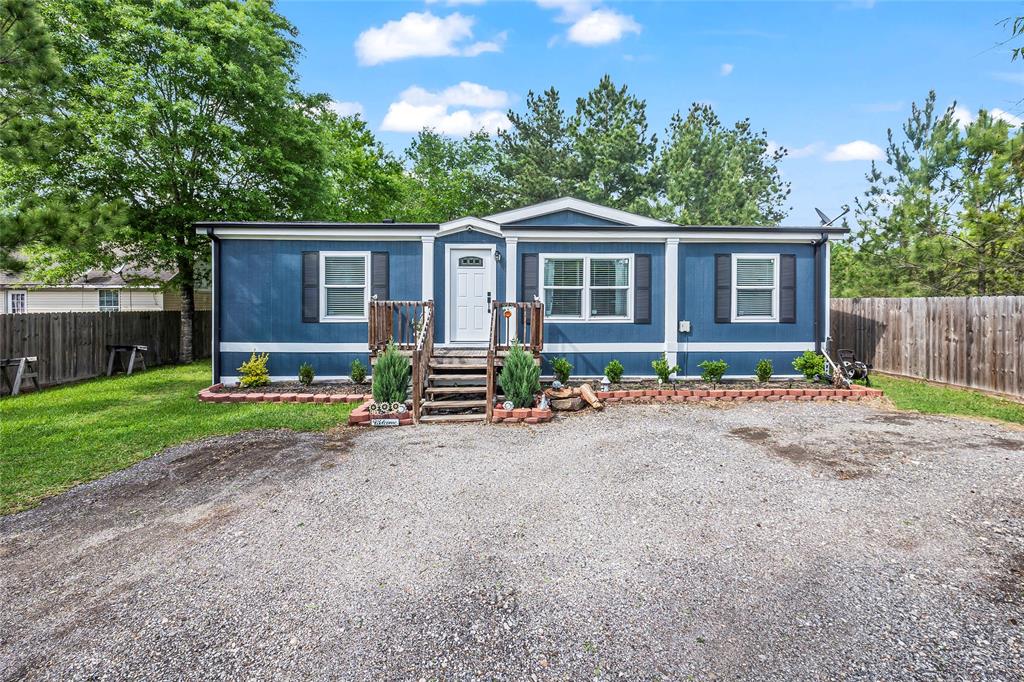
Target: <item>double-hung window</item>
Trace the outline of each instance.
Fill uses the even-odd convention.
[[[595,320],[630,321],[632,314],[633,259],[631,255],[603,255],[542,255],[542,285],[546,317],[553,320],[580,321]]]
[[[335,322],[364,321],[368,319],[369,281],[369,252],[320,252],[320,275],[321,280],[320,317],[322,322]]]
[[[27,312],[27,294],[23,291],[8,291],[8,312],[16,314]]]
[[[778,322],[779,256],[760,254],[733,254],[733,277],[732,322]]]
[[[116,312],[120,310],[119,301],[119,291],[115,290],[101,289],[98,294],[99,298],[99,310],[102,312]]]

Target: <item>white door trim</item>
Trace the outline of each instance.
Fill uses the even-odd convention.
[[[445,329],[444,344],[451,344],[457,343],[453,339],[454,335],[453,318],[455,288],[453,280],[451,264],[453,251],[489,251],[490,256],[487,260],[487,265],[489,269],[492,300],[496,300],[496,269],[495,262],[496,244],[477,244],[445,244]],[[474,345],[482,345],[481,342],[461,342],[457,344]],[[482,344],[486,345],[486,340]]]

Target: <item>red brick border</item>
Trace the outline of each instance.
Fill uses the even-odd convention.
[[[399,426],[413,425],[413,420],[412,413],[408,411],[403,413],[379,414],[374,415],[369,412],[369,406],[373,403],[372,396],[370,398],[354,409],[349,415],[348,424],[355,426],[371,426],[371,420],[379,418],[393,418],[399,420]]]
[[[364,402],[372,397],[368,394],[338,394],[316,393],[283,393],[273,392],[261,393],[257,392],[249,393],[221,392],[223,384],[218,383],[200,391],[198,395],[199,401],[216,403],[225,402],[282,402],[330,404]]]
[[[534,424],[550,422],[553,416],[553,411],[549,408],[544,409],[538,408],[518,408],[511,410],[507,410],[496,407],[493,411],[491,423],[523,423]]]
[[[712,401],[723,402],[794,401],[840,401],[857,400],[881,397],[884,393],[879,389],[853,385],[848,389],[824,388],[782,389],[717,389],[713,390],[697,389],[663,389],[656,391],[649,389],[602,391],[596,391],[598,399],[609,403],[628,402],[697,402]]]

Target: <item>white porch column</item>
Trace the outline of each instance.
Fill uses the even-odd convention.
[[[678,274],[679,238],[667,238],[665,244],[664,266],[665,280],[664,303],[664,335],[666,358],[669,366],[675,365],[677,361],[678,334],[677,330],[678,310],[678,294],[679,282]]]
[[[514,237],[507,237],[505,240],[506,246],[505,269],[506,267],[505,301],[513,301],[517,300],[517,271],[518,261],[517,252],[518,238]]]
[[[432,300],[434,296],[434,244],[435,238],[432,236],[421,237],[422,247],[422,263],[421,270],[422,274],[421,291],[421,300]]]

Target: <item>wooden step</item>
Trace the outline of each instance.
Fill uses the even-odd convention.
[[[429,394],[437,394],[442,395],[466,393],[486,393],[486,386],[477,385],[471,386],[451,386],[427,387],[425,391]]]
[[[469,382],[484,381],[486,380],[486,374],[428,374],[428,380],[432,382],[437,381],[465,381]]]
[[[433,352],[434,357],[451,358],[486,358],[488,353],[487,349],[481,348],[435,348]]]
[[[483,422],[486,418],[486,414],[454,414],[450,415],[422,415],[419,420],[421,422],[435,422],[439,423],[448,422]]]
[[[486,362],[482,363],[472,362],[439,362],[433,358],[429,363],[431,368],[437,369],[460,370],[471,370],[486,371],[487,367]]]
[[[479,400],[432,400],[424,401],[421,406],[425,409],[457,409],[480,408],[486,407],[486,400],[481,399]]]

